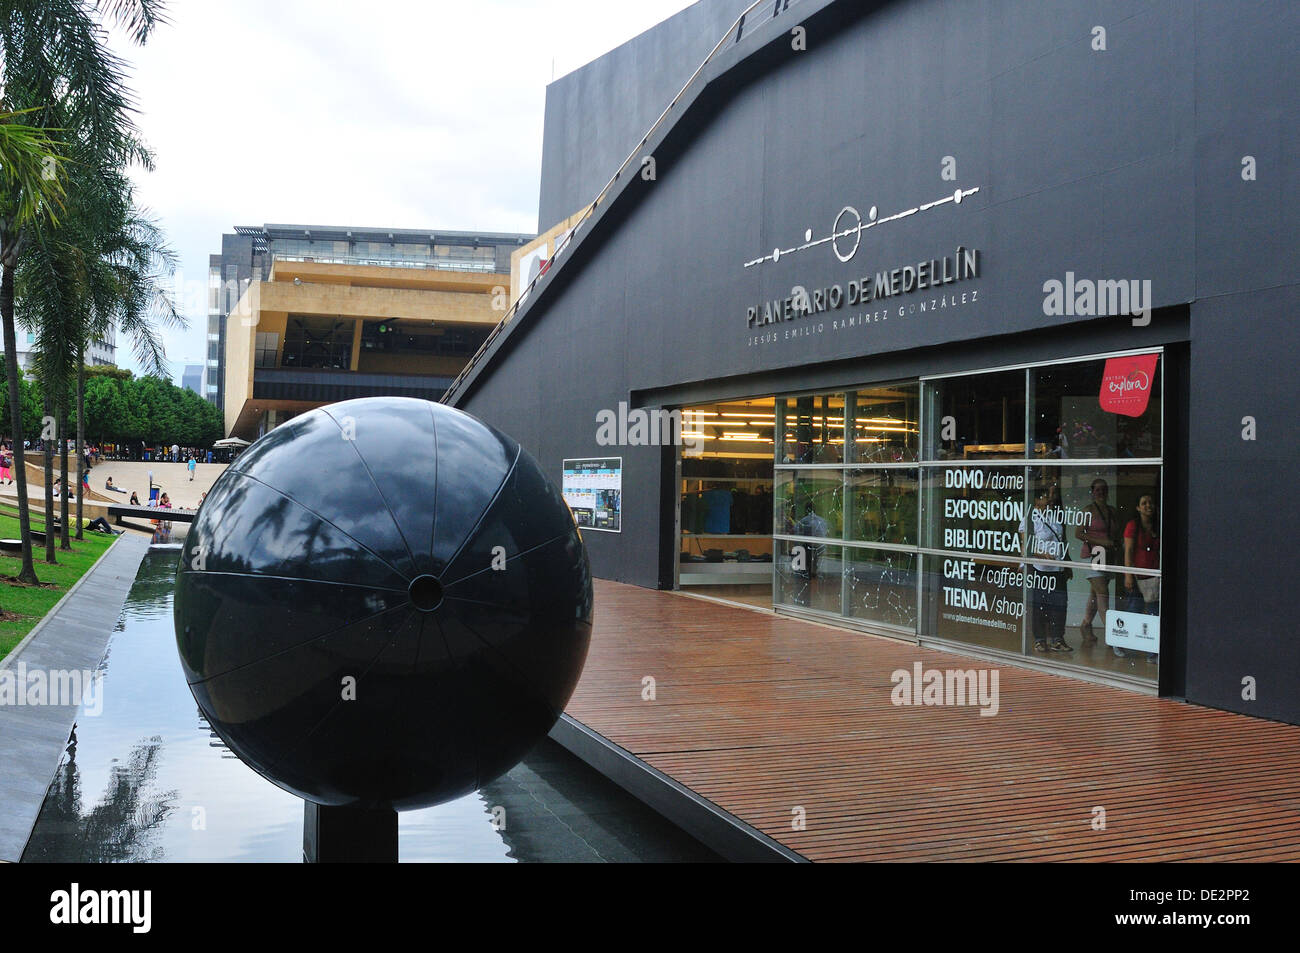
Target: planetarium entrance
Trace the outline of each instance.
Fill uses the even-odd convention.
[[[772,608],[773,552],[774,398],[768,397],[714,403],[683,408],[680,468],[678,587],[684,591],[767,608]]]

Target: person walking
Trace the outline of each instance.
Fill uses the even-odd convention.
[[[13,484],[11,473],[12,457],[7,445],[0,448],[0,483],[4,483]]]
[[[197,462],[193,455],[191,454],[188,461],[187,466],[189,474],[189,481],[193,482],[196,470]]]

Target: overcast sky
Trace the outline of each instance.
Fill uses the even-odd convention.
[[[176,382],[186,363],[204,363],[208,254],[220,252],[220,236],[238,224],[289,223],[536,232],[545,86],[691,4],[692,0],[198,0],[169,0],[167,24],[141,49],[115,35],[112,45],[129,60],[142,133],[156,154],[156,171],[136,175],[139,198],[160,221],[180,258],[189,330],[165,335]],[[119,340],[118,363],[139,373],[126,341]]]

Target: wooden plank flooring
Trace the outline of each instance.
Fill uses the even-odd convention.
[[[811,860],[984,861],[1300,860],[1300,727],[1222,712],[674,594],[597,580],[595,629],[585,672],[566,712],[585,725],[776,840]],[[1000,710],[982,717],[979,708],[893,706],[891,673],[919,661],[928,669],[998,669]],[[643,677],[655,678],[656,700],[642,700]],[[796,806],[806,811],[806,829],[793,829]],[[1104,810],[1105,830],[1093,829],[1098,807]]]

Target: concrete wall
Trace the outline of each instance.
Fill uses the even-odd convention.
[[[230,434],[247,400],[251,399],[253,381],[256,325],[253,320],[261,311],[261,291],[266,282],[252,282],[225,321],[225,347],[223,409],[225,434]],[[278,322],[282,342],[284,325],[282,320]]]

